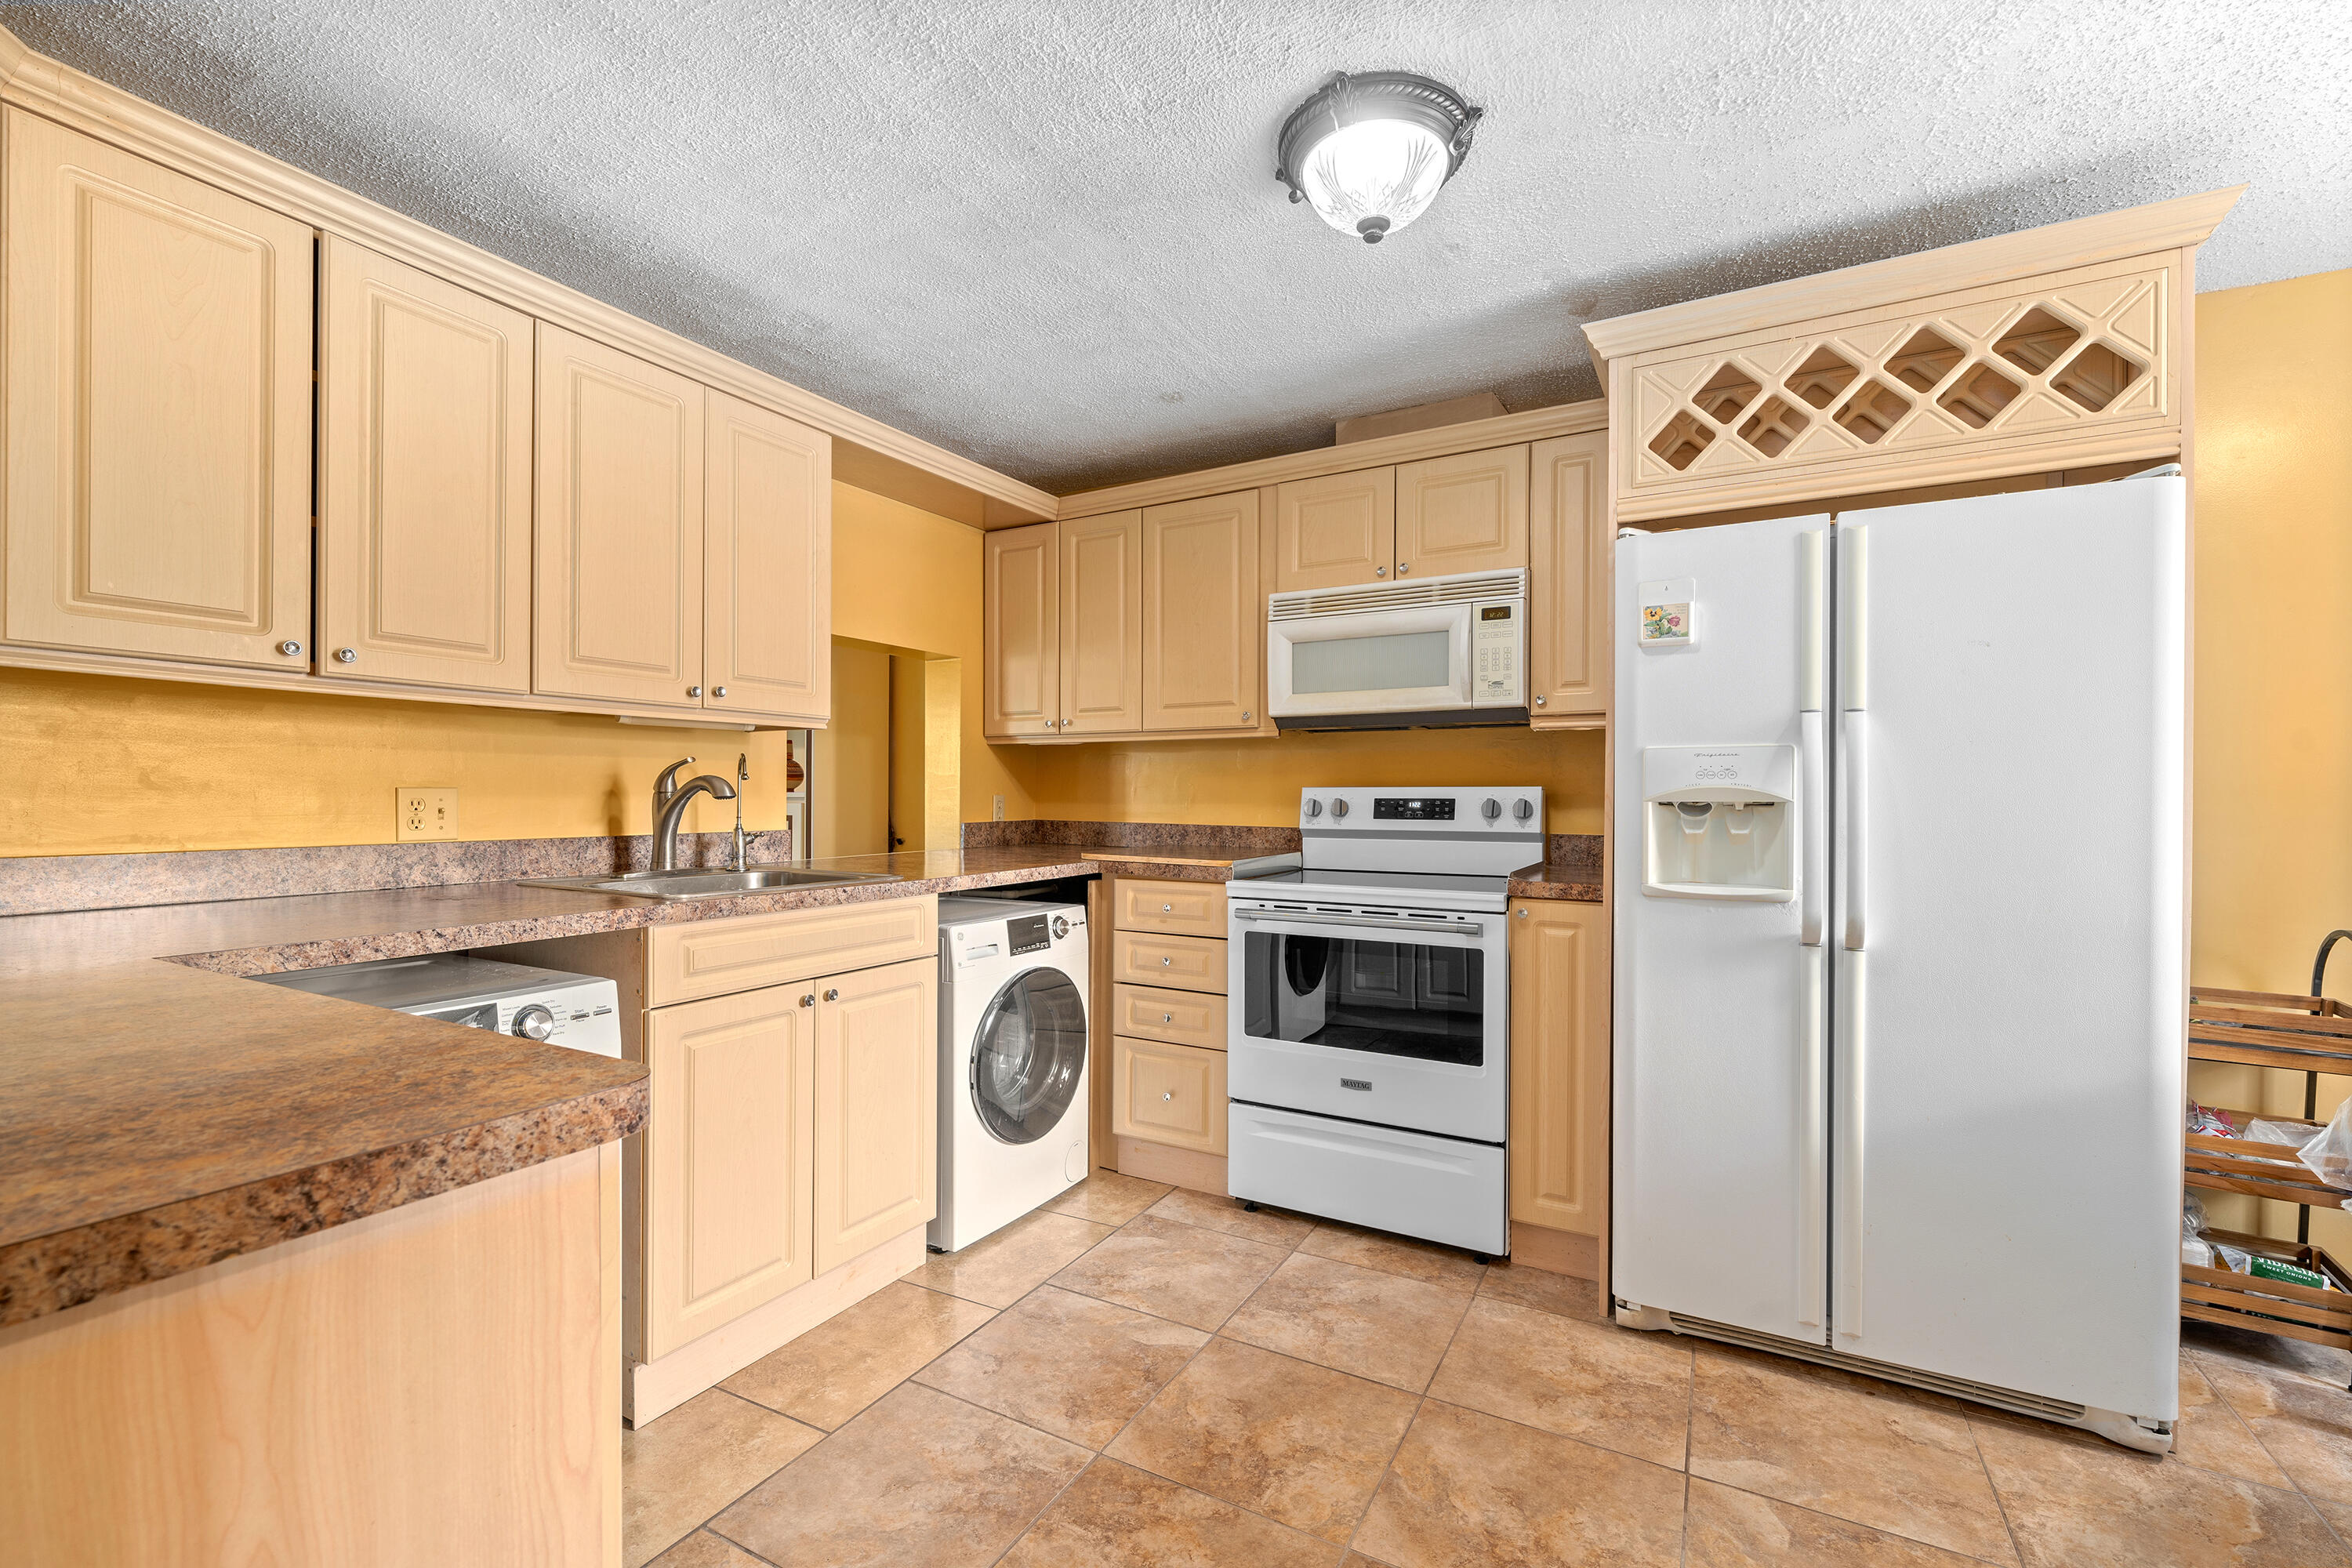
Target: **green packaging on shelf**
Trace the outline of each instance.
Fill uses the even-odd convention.
[[[2300,1285],[2314,1289],[2334,1289],[2330,1280],[2319,1271],[2265,1257],[2256,1256],[2251,1259],[2250,1273],[2255,1277]]]

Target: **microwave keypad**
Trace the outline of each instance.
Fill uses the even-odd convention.
[[[1512,700],[1519,694],[1519,646],[1514,605],[1487,605],[1481,606],[1473,625],[1473,677],[1476,697],[1484,700]]]

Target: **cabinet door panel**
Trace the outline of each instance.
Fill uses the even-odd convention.
[[[531,318],[332,235],[321,247],[318,671],[322,674],[521,693],[530,689],[532,372]]]
[[[1253,726],[1261,705],[1265,605],[1259,584],[1259,501],[1256,490],[1145,509],[1141,515],[1143,563],[1143,728],[1156,732]]]
[[[312,236],[307,226],[9,107],[5,119],[5,637],[10,640],[301,671],[310,643],[310,518],[311,473]]]
[[[1120,1037],[1114,1039],[1114,1134],[1223,1156],[1227,1149],[1226,1058],[1223,1051]]]
[[[535,691],[697,710],[703,670],[704,388],[682,376],[543,322],[538,328],[535,648]]]
[[[820,1274],[936,1215],[937,959],[928,957],[818,981],[816,1073],[814,1267]]]
[[[993,740],[1055,734],[1061,715],[1057,524],[1046,522],[983,534],[983,734]]]
[[[814,1011],[801,1006],[799,987],[780,987],[655,1010],[646,1023],[653,1112],[646,1133],[646,1352],[656,1359],[814,1277],[811,1218]]]
[[[1142,512],[1131,510],[1060,523],[1061,673],[1061,733],[1138,732],[1143,722],[1144,641],[1142,623]]]
[[[1385,582],[1396,555],[1396,468],[1385,467],[1284,483],[1277,489],[1276,593]]]
[[[1396,471],[1396,566],[1399,578],[1412,578],[1526,568],[1528,564],[1529,447],[1519,446],[1449,456],[1401,466]]]
[[[830,708],[831,516],[831,442],[826,434],[714,390],[707,401],[704,708],[725,712],[826,721]]]
[[[1604,905],[1540,900],[1515,902],[1510,921],[1511,1041],[1510,1217],[1519,1223],[1597,1236],[1603,1232],[1607,1212],[1610,1025],[1606,910]]]
[[[1611,679],[1606,431],[1593,431],[1538,443],[1532,449],[1533,485],[1530,533],[1529,652],[1531,715],[1537,727],[1593,724],[1608,712]]]

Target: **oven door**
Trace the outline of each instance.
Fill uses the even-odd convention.
[[[1236,903],[1230,909],[1227,1092],[1236,1100],[1501,1144],[1507,1122],[1507,978],[1504,917],[1499,914],[1448,914],[1433,919],[1372,910],[1308,914],[1279,912]]]
[[[1326,616],[1268,623],[1269,711],[1275,718],[1459,710],[1473,703],[1471,642],[1474,606],[1465,602]]]

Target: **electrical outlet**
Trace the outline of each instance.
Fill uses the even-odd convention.
[[[993,796],[993,820],[999,822],[1004,821],[1004,798],[1001,794]]]
[[[455,788],[440,787],[400,786],[396,792],[396,837],[399,841],[457,838],[457,792]]]

